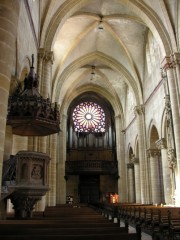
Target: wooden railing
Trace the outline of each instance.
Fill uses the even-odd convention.
[[[108,174],[117,174],[118,172],[118,166],[117,162],[113,161],[94,160],[89,160],[91,161],[85,160],[82,160],[78,161],[66,161],[66,174],[74,174],[87,173],[91,173]]]

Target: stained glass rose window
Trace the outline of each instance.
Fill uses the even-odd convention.
[[[96,103],[92,102],[83,102],[78,105],[75,108],[72,115],[74,126],[75,132],[91,132],[100,133],[105,132],[105,113],[103,109]]]

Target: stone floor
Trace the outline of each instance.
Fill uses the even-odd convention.
[[[152,237],[149,235],[143,232],[142,231],[142,236],[141,240],[152,240]],[[129,232],[132,233],[136,232],[136,229],[134,227],[130,226],[129,227]],[[124,222],[122,222],[121,221],[120,226],[124,226]]]

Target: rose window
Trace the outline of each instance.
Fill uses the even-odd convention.
[[[105,132],[105,114],[103,109],[97,104],[93,102],[85,102],[81,103],[77,106],[75,108],[72,115],[74,126],[75,132],[93,132],[100,133]]]

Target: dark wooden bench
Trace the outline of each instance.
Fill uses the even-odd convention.
[[[48,239],[52,240],[56,239],[67,240],[85,240],[83,239],[90,240],[102,240],[100,239],[107,240],[111,239],[116,240],[116,239],[133,240],[140,240],[137,234],[129,234],[128,229],[124,227],[120,227],[118,223],[114,223],[105,218],[101,215],[92,209],[84,208],[84,211],[78,209],[74,210],[74,208],[59,206],[56,211],[54,207],[46,209],[46,210],[42,217],[39,213],[36,215],[40,216],[33,219],[21,220],[10,219],[12,220],[0,220],[0,240],[7,239],[16,240],[14,239],[22,240],[20,239],[27,240],[44,240]]]
[[[71,235],[55,235],[51,236],[43,235],[39,235],[33,236],[33,240],[59,240],[57,239],[64,240],[110,240],[108,239],[119,240],[121,239],[126,240],[137,240],[137,234],[135,233],[130,234],[124,233],[118,234],[114,233],[108,234],[93,234],[93,233],[90,235],[82,235],[80,234],[75,236]],[[1,236],[1,240],[32,240],[32,235],[19,235],[17,236],[7,235],[5,236]]]

